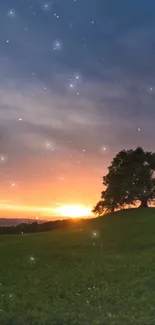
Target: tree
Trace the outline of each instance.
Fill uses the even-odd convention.
[[[141,202],[140,207],[147,208],[149,202],[155,199],[155,180],[154,176],[155,168],[155,153],[150,152],[146,152],[141,148],[139,147],[135,150],[123,150],[119,152],[113,160],[111,164],[108,168],[108,174],[103,177],[103,184],[106,188],[101,195],[101,199],[94,208],[92,212],[96,214],[101,215],[108,212],[113,212],[117,209],[123,208],[127,205],[136,204],[140,201]]]

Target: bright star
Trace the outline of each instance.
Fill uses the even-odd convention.
[[[14,17],[15,15],[15,11],[12,9],[8,11],[8,16],[10,17]]]
[[[53,50],[60,50],[62,46],[60,41],[56,40],[55,42],[54,40],[53,46]]]
[[[5,163],[7,160],[7,156],[3,155],[0,155],[0,163]]]

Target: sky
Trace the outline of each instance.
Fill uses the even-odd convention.
[[[29,0],[0,0],[0,7],[0,180],[0,216],[16,217],[29,216],[59,216],[62,205],[81,205],[91,210],[100,198],[100,194],[103,189],[102,184],[102,178],[116,153],[123,149],[133,149],[140,145],[147,150],[155,151],[155,130],[154,126],[155,108],[155,0],[126,0],[55,0],[51,1]]]

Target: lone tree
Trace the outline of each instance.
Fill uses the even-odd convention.
[[[94,208],[92,212],[96,214],[101,215],[108,212],[113,212],[117,209],[123,208],[127,205],[133,204],[134,206],[137,202],[141,202],[139,207],[147,208],[149,202],[155,199],[155,158],[155,153],[150,152],[146,152],[141,148],[139,147],[135,150],[124,150],[119,152],[113,160],[108,170],[109,171],[107,175],[103,177],[103,184],[107,188],[101,194],[101,199]]]

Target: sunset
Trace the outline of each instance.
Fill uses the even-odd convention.
[[[0,197],[0,325],[155,325],[154,303],[155,299],[154,277],[155,265],[155,91],[155,1],[151,0],[22,0],[0,0]]]
[[[18,205],[14,205],[6,201],[7,202],[1,202],[0,207],[3,212],[3,216],[10,216],[10,210],[12,216],[18,216],[20,213],[20,217],[29,215],[34,216],[39,216],[43,218],[51,219],[52,221],[53,217],[72,217],[74,218],[79,217],[89,217],[93,216],[91,207],[76,205],[60,206],[59,208],[55,208],[55,209],[49,206],[44,207],[42,206],[35,206],[29,205],[31,206]]]
[[[14,4],[10,2],[10,6],[3,1],[1,13],[1,19],[4,31],[1,40],[2,49],[0,63],[1,68],[0,101],[0,173],[1,177],[0,192],[0,216],[21,217],[24,213],[27,217],[37,214],[53,218],[62,206],[72,205],[93,206],[100,197],[102,188],[102,179],[112,159],[119,150],[145,144],[145,148],[154,148],[154,88],[152,58],[149,49],[151,41],[147,47],[147,35],[142,36],[143,41],[135,54],[133,45],[127,42],[126,34],[122,35],[122,48],[123,64],[117,46],[110,38],[106,38],[106,27],[103,35],[105,50],[102,46],[103,42],[98,38],[99,30],[97,11],[91,7],[86,24],[86,30],[79,33],[80,19],[76,15],[76,10],[87,12],[87,5],[80,5],[80,1],[73,1],[64,8],[58,9],[57,4],[48,4],[46,9],[36,3],[28,4],[27,9],[23,9],[21,4],[10,11]],[[62,29],[61,18],[52,18],[53,12],[62,11],[68,12],[69,5],[72,13],[70,18],[65,17],[65,21]],[[136,44],[136,36],[130,29],[127,33],[129,40]],[[146,63],[140,65],[141,52],[145,58]],[[136,67],[131,57],[135,55],[139,63]],[[119,26],[118,17],[113,17],[114,25]],[[72,14],[77,20],[75,26],[71,20]],[[101,0],[95,8],[102,7]],[[146,112],[144,108],[144,102],[148,103]],[[62,213],[57,213],[56,217],[62,217]],[[99,22],[104,25],[103,19]],[[126,50],[129,45],[130,51]]]
[[[63,206],[59,208],[58,209],[58,213],[59,211],[61,215],[65,217],[70,217],[74,218],[85,217],[91,216],[92,212],[91,214],[91,208],[89,208],[82,206],[77,206],[79,205],[75,206],[74,205],[72,206]]]

